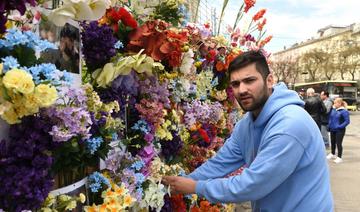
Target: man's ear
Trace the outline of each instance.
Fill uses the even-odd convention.
[[[271,89],[272,89],[274,83],[274,79],[272,74],[270,73],[267,77],[266,79],[267,87]]]

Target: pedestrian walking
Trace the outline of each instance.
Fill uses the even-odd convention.
[[[186,177],[168,176],[163,178],[163,183],[169,185],[173,193],[191,194],[195,193],[212,202],[226,203],[231,202],[237,203],[251,201],[253,211],[299,212],[308,211],[333,211],[333,201],[330,186],[329,174],[322,137],[319,130],[315,130],[317,126],[310,116],[303,108],[304,103],[295,91],[288,90],[284,83],[273,86],[273,77],[269,70],[266,59],[260,51],[252,51],[243,53],[231,62],[228,70],[230,78],[230,83],[237,101],[243,110],[247,112],[236,125],[230,137],[216,155]],[[242,174],[225,178],[231,173],[246,164]]]
[[[331,153],[328,154],[327,159],[334,159],[334,163],[339,163],[343,162],[342,157],[343,150],[343,146],[342,145],[344,136],[346,131],[346,127],[350,122],[349,113],[346,109],[345,107],[346,103],[340,98],[336,98],[334,102],[334,106],[331,112],[330,111],[329,122],[329,127],[331,143]],[[337,156],[335,155],[336,149],[337,147]]]

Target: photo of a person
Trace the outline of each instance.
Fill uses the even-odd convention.
[[[41,58],[43,62],[54,63],[59,70],[65,70],[72,73],[80,74],[79,65],[79,29],[67,23],[65,26],[60,28],[52,26],[52,24],[42,26],[46,26],[40,29],[40,37],[47,39],[51,42],[55,42],[59,49],[47,49],[42,53]],[[56,36],[57,33],[60,36]]]

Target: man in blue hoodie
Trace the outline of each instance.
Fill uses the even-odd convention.
[[[230,82],[236,98],[243,110],[248,112],[236,125],[232,134],[216,155],[186,177],[167,176],[163,178],[164,183],[170,185],[172,192],[187,194],[196,193],[212,202],[233,203],[248,201],[252,202],[253,211],[298,212],[328,212],[333,211],[333,201],[330,186],[329,174],[322,137],[315,122],[303,108],[304,103],[294,91],[288,90],[283,83],[273,86],[273,77],[270,72],[265,58],[260,51],[249,51],[239,56],[231,62],[228,70],[230,75]],[[244,165],[246,166],[241,175],[234,176],[226,178],[227,175],[238,169]]]

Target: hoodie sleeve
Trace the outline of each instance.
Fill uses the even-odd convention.
[[[241,152],[239,143],[237,143],[239,139],[234,138],[241,138],[236,135],[239,133],[233,133],[230,138],[226,141],[224,145],[217,153],[217,154],[202,165],[186,177],[188,177],[196,181],[201,180],[213,179],[216,178],[223,177],[238,169],[243,166],[245,162],[244,163],[243,155]]]
[[[274,190],[290,176],[297,166],[304,153],[304,147],[293,137],[289,135],[277,134],[268,140],[253,162],[250,167],[245,169],[242,174],[233,177],[208,180],[202,180],[197,182],[196,189],[197,194],[204,197],[212,202],[236,202],[251,201],[263,198],[265,196]]]
[[[347,110],[343,110],[340,115],[344,118],[344,120],[338,127],[339,129],[343,129],[350,123],[349,112]]]

